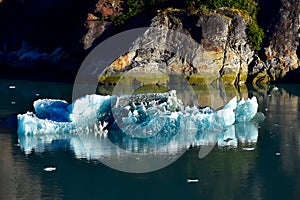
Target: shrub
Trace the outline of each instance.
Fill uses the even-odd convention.
[[[247,32],[248,38],[250,43],[254,49],[254,50],[259,51],[261,47],[262,42],[265,35],[263,29],[259,27],[257,23],[253,21],[248,26]]]
[[[109,19],[117,25],[119,25],[124,24],[127,20],[141,12],[148,6],[153,6],[153,5],[167,1],[168,0],[128,0],[123,2],[125,2],[125,8],[123,14],[119,16],[114,18],[111,18]]]

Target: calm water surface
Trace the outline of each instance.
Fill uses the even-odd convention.
[[[16,114],[32,110],[32,101],[41,98],[60,98],[71,101],[72,84],[48,83],[8,80],[0,80],[0,91],[2,96],[0,102],[0,199],[115,199],[299,199],[300,191],[300,115],[299,86],[288,85],[248,88],[247,94],[257,96],[259,103],[259,110],[266,115],[266,119],[258,124],[259,137],[257,144],[250,144],[254,151],[244,151],[240,145],[236,148],[215,147],[205,158],[199,160],[198,155],[199,148],[191,148],[172,164],[160,170],[148,173],[136,174],[120,172],[110,168],[98,161],[89,161],[85,159],[77,159],[69,144],[57,142],[44,151],[25,155],[18,145],[18,137],[16,133]],[[47,166],[55,166],[57,170],[52,172],[46,172],[42,170]],[[187,183],[188,178],[199,179],[198,183]]]

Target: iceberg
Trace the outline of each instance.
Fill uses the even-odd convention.
[[[251,121],[257,113],[258,104],[256,98],[238,100],[234,98],[230,101],[220,110],[214,110],[210,107],[184,106],[181,100],[177,98],[176,91],[171,91],[164,93],[150,94],[101,96],[96,94],[83,96],[70,104],[63,100],[53,99],[41,99],[33,102],[34,112],[29,112],[17,115],[18,123],[18,133],[20,146],[27,155],[33,150],[41,152],[56,141],[64,141],[70,145],[78,158],[87,158],[96,159],[103,156],[116,155],[120,154],[120,148],[126,152],[151,153],[155,152],[168,153],[188,148],[191,146],[212,145],[237,147],[238,141],[245,143],[256,143],[258,135],[257,127]]]
[[[251,99],[237,101],[236,97],[230,101],[221,109],[215,111],[208,107],[201,108],[194,106],[192,107],[184,106],[181,100],[177,98],[176,91],[158,94],[133,95],[129,96],[115,96],[87,95],[76,100],[72,105],[63,100],[51,99],[42,99],[38,100],[33,103],[35,113],[29,112],[17,115],[18,121],[18,134],[40,134],[51,132],[80,132],[88,130],[88,132],[97,131],[102,124],[108,122],[110,126],[109,128],[115,130],[121,130],[130,136],[139,138],[156,136],[158,134],[170,134],[175,133],[179,126],[185,126],[184,130],[195,129],[221,129],[229,126],[237,122],[246,122],[251,120],[257,112],[258,105],[255,96]]]

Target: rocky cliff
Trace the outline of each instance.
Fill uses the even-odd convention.
[[[104,83],[110,82],[107,77],[133,71],[157,71],[167,73],[174,72],[183,74],[191,84],[199,84],[205,75],[206,82],[213,83],[221,81],[226,84],[261,83],[275,81],[296,70],[299,65],[299,46],[300,2],[296,0],[279,0],[275,2],[267,0],[260,0],[260,13],[257,20],[263,27],[266,35],[260,51],[255,50],[249,40],[249,24],[254,20],[241,10],[226,8],[207,10],[202,8],[201,12],[194,13],[184,8],[179,1],[171,4],[164,0],[151,2],[162,2],[157,5],[147,5],[142,12],[137,12],[136,8],[140,9],[141,5],[132,4],[133,1],[110,0],[78,1],[74,2],[69,0],[60,1],[56,0],[43,2],[36,0],[29,1],[21,0],[0,1],[0,25],[7,28],[0,33],[0,61],[1,69],[11,66],[38,66],[42,65],[63,67],[70,66],[74,71],[78,68],[86,55],[99,43],[112,35],[130,28],[145,26],[151,26],[139,40],[146,45],[146,41],[152,40],[152,46],[143,47],[132,44],[130,52],[119,57],[103,72],[101,80]],[[182,50],[165,50],[167,44],[160,41],[171,41],[168,37],[173,30],[185,35],[195,41],[187,46],[181,42],[174,42],[173,48]],[[276,4],[276,9],[268,10]],[[184,54],[182,48],[188,50]]]
[[[105,83],[105,77],[113,75],[119,75],[125,72],[152,73],[160,72],[165,73],[179,73],[185,76],[191,84],[199,84],[204,77],[207,84],[220,81],[226,84],[238,84],[245,83],[248,71],[248,65],[252,60],[254,52],[247,42],[245,19],[237,12],[227,9],[221,9],[216,12],[201,16],[191,15],[180,12],[172,12],[165,14],[161,14],[153,18],[150,27],[141,38],[136,41],[128,54],[122,56],[106,68],[101,81]],[[175,39],[173,37],[180,37]]]
[[[265,83],[278,80],[284,79],[288,79],[291,74],[295,72],[299,73],[295,70],[299,67],[300,49],[299,43],[300,39],[300,1],[296,0],[279,0],[279,7],[277,12],[275,12],[269,24],[265,24],[265,29],[268,34],[266,39],[265,44],[261,57],[256,57],[252,67],[250,67],[249,73],[250,77],[249,81],[256,83]],[[299,83],[300,81],[298,77],[294,77],[293,81]],[[277,1],[274,1],[275,5],[276,5]],[[286,77],[288,72],[288,77]]]

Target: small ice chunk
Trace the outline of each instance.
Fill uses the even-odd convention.
[[[242,150],[247,151],[252,151],[256,149],[253,147],[245,147],[243,148],[242,149]]]
[[[280,152],[275,152],[277,153],[274,155],[279,156],[282,154]]]
[[[187,179],[187,183],[198,183],[199,181],[199,179]]]
[[[9,89],[15,89],[17,87],[15,85],[11,85],[10,84]]]
[[[56,167],[48,166],[50,167],[45,167],[43,170],[47,172],[51,172],[56,170]]]
[[[275,86],[272,90],[275,91],[279,90],[279,88]]]

